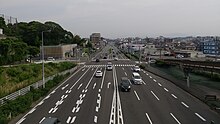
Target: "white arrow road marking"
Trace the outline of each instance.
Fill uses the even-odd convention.
[[[111,84],[111,82],[109,82],[107,88],[109,88]]]

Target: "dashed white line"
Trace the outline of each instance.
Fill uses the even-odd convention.
[[[149,75],[147,72],[146,75]]]
[[[96,116],[94,116],[94,122],[97,123],[97,121],[98,117]]]
[[[197,113],[194,114],[199,117],[202,121],[206,121],[206,119],[205,119],[200,115]]]
[[[162,86],[162,84],[158,83],[159,86]]]
[[[74,116],[71,121],[71,123],[74,123],[76,118],[76,116]]]
[[[156,79],[153,79],[154,82],[157,82]]]
[[[146,84],[143,80],[143,84],[146,85]]]
[[[148,121],[151,123],[149,124],[153,124],[148,114],[146,112],[146,115],[148,119]]]
[[[96,83],[94,83],[93,88],[94,90],[96,86]]]
[[[27,118],[23,118],[19,120],[16,124],[20,124]]]
[[[67,123],[69,123],[71,119],[71,117],[69,116],[66,122]]]
[[[140,99],[136,91],[134,91],[135,94],[138,100],[140,100]]]
[[[149,78],[152,78],[150,75]]]
[[[171,113],[170,114],[178,124],[181,124],[177,118]]]
[[[122,69],[124,70],[123,66]]]
[[[163,89],[167,92],[170,91],[166,88]]]
[[[171,94],[176,100],[177,98],[174,94]]]
[[[124,72],[126,76],[128,75],[126,74],[128,73]]]
[[[189,107],[186,103],[182,102],[180,103],[185,106],[186,108],[190,108]]]
[[[81,88],[82,84],[82,82],[77,89],[79,90]]]
[[[155,95],[153,91],[151,91],[151,92],[155,98],[159,101],[159,98]]]
[[[45,117],[43,117],[39,123],[40,123],[44,122],[42,121],[45,120]]]

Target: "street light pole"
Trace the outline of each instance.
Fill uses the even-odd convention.
[[[45,82],[44,69],[44,48],[43,35],[44,31],[42,31],[42,80],[43,88],[45,88]]]
[[[43,88],[45,88],[45,80],[44,67],[44,40],[43,42],[44,36],[43,38],[44,32],[49,32],[52,30],[46,30],[48,31],[43,31],[41,32],[42,38],[42,80]]]

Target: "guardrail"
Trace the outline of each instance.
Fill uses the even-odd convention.
[[[13,100],[17,98],[19,96],[24,95],[30,91],[31,87],[35,89],[36,89],[42,86],[43,84],[42,80],[39,81],[30,85],[19,90],[4,97],[0,99],[0,105],[2,105],[8,100]],[[78,66],[77,66],[73,68],[59,73],[46,78],[45,79],[45,83],[50,80],[52,80],[55,76],[60,75],[64,75],[68,73],[72,73],[77,70]]]

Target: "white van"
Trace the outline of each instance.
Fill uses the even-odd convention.
[[[132,82],[135,84],[142,84],[142,79],[139,73],[135,72],[133,72],[132,75]]]

